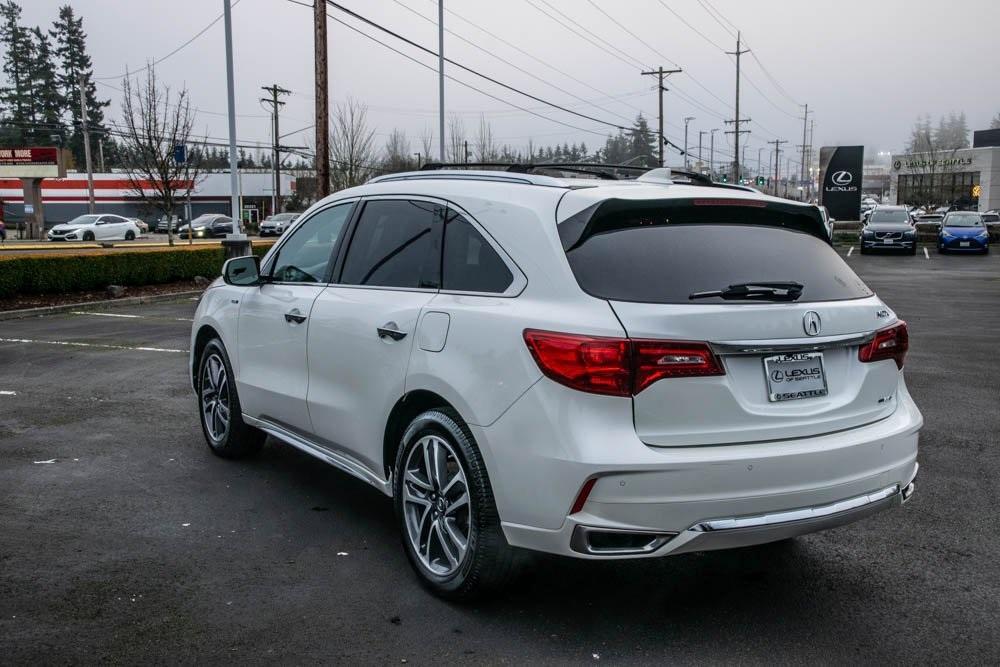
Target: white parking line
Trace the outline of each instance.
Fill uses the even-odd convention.
[[[136,319],[140,319],[144,316],[137,315],[95,312],[81,311],[71,311],[73,315],[95,316]]]
[[[854,249],[853,245],[849,250],[847,254],[847,257],[850,257],[852,254]]]
[[[925,259],[928,259],[929,261],[929,255],[928,250],[925,246],[923,249],[924,256],[925,254]]]
[[[193,322],[193,318],[161,318],[154,316],[149,316],[129,314],[105,313],[101,312],[79,311],[71,311],[72,315],[93,316],[121,318],[138,319],[166,319],[172,321]]]
[[[16,396],[18,392],[11,390],[0,390],[0,396]]]
[[[129,346],[89,343],[85,343],[72,341],[55,341],[28,339],[4,338],[0,338],[0,343],[22,343],[45,344],[67,346],[93,348],[138,351],[160,352],[175,353],[188,353],[188,350],[139,346]]]

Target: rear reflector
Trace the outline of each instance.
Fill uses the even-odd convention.
[[[583,508],[597,480],[597,477],[588,479],[584,482],[570,511],[570,514],[574,514],[580,512]]]
[[[767,207],[768,202],[759,200],[732,198],[716,198],[714,199],[695,199],[691,201],[694,206],[727,206],[746,207],[763,208]]]
[[[874,339],[870,343],[863,346],[859,349],[859,360],[865,363],[890,359],[895,360],[898,369],[902,369],[908,348],[908,329],[905,321],[900,321],[896,325],[876,332]]]
[[[686,341],[638,340],[621,338],[597,337],[525,329],[524,336],[526,343],[541,371],[550,378],[566,386],[585,392],[617,396],[633,396],[658,380],[666,378],[725,375],[723,367],[707,343]]]

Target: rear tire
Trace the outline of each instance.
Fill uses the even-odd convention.
[[[395,506],[405,552],[422,585],[435,595],[449,600],[471,600],[495,592],[515,576],[515,553],[504,537],[484,462],[472,435],[457,413],[447,407],[424,412],[413,420],[404,435],[396,458],[393,486]]]
[[[130,230],[125,232],[125,237],[124,237],[126,241],[130,241],[135,239],[135,233]]]
[[[264,444],[267,434],[246,424],[243,419],[233,371],[224,346],[219,338],[210,341],[203,350],[198,366],[197,390],[200,421],[205,439],[213,453],[221,457],[231,459],[244,458],[256,454]]]

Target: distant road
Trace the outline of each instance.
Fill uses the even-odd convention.
[[[131,241],[106,241],[112,247],[105,247],[99,242],[74,242],[44,241],[8,238],[5,244],[0,245],[0,258],[25,254],[75,254],[81,251],[98,251],[113,252],[119,250],[170,248],[166,235],[147,235]],[[198,246],[207,246],[220,245],[222,239],[196,239],[192,241],[175,237],[174,247],[193,245]],[[273,240],[250,236],[253,244],[272,244]]]

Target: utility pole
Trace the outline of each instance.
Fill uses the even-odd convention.
[[[761,174],[761,152],[766,147],[759,147],[758,150],[757,171],[757,175],[760,176]]]
[[[750,122],[750,118],[742,119],[740,116],[740,63],[742,54],[749,52],[748,48],[741,50],[741,34],[738,30],[736,48],[735,52],[727,52],[727,54],[735,56],[736,60],[735,114],[735,118],[730,121],[728,120],[724,122],[734,124],[734,130],[730,132],[734,135],[734,165],[733,182],[738,182],[740,178],[740,153],[739,148],[740,134],[745,133],[749,133],[749,130],[740,130],[741,123]]]
[[[779,160],[779,155],[781,152],[780,145],[784,143],[788,143],[787,140],[781,140],[778,139],[767,142],[775,145],[774,154],[774,189],[773,191],[776,196],[777,193],[780,163]]]
[[[690,121],[695,119],[695,117],[689,117],[684,117],[684,129],[685,127],[684,136],[684,163],[685,169],[689,169],[688,142],[688,126]],[[700,157],[700,149],[699,151],[699,159]]]
[[[660,66],[657,70],[644,72],[641,72],[642,75],[654,75],[658,77],[658,97],[659,101],[658,124],[658,158],[660,167],[664,167],[664,146],[665,142],[664,127],[663,94],[667,89],[663,86],[664,81],[664,77],[674,73],[680,73],[683,69],[665,70]],[[685,149],[685,160],[686,158],[686,147]]]
[[[106,134],[101,134],[98,139],[98,155],[99,169],[100,173],[105,173],[105,166],[104,149],[103,144]]]
[[[708,131],[699,131],[699,144],[698,153],[699,169],[703,169],[702,145],[703,135]]]
[[[79,84],[81,111],[81,128],[83,133],[84,143],[85,164],[87,172],[88,196],[88,211],[91,215],[95,213],[95,199],[89,128],[88,122],[86,89],[84,76],[80,73],[78,82]]]
[[[227,111],[228,115],[230,178],[231,196],[231,216],[234,222],[234,232],[242,232],[243,228],[240,206],[241,199],[236,141],[235,92],[234,80],[231,13],[231,0],[223,0],[224,10],[227,87]],[[169,237],[170,245],[173,245],[172,233]],[[168,232],[170,229],[170,220],[168,219]],[[189,228],[189,233],[193,231]]]
[[[279,95],[287,95],[292,92],[276,84],[270,86],[262,86],[261,88],[270,94],[270,98],[262,98],[261,101],[270,104],[272,108],[273,138],[272,150],[273,170],[273,178],[272,215],[279,212],[281,194],[280,177],[280,162],[281,158],[279,140],[279,108],[286,103],[279,101]]]
[[[444,66],[444,29],[443,25],[444,17],[444,0],[438,0],[439,56],[439,148],[440,152],[439,159],[442,163],[446,161],[445,154],[445,89]]]
[[[414,154],[416,156],[417,160],[417,169],[420,169],[422,163],[421,160],[421,154],[422,153],[418,152]]]
[[[811,166],[814,142],[814,131],[815,121],[814,117],[810,122],[809,148],[807,153],[809,166],[807,192],[811,201],[812,198],[812,187],[813,181],[811,171]]]
[[[715,180],[714,161],[714,133],[718,131],[718,128],[713,128],[715,129],[710,130],[710,172],[711,180]]]
[[[463,142],[463,146],[464,164],[468,165],[469,161],[469,157],[468,142],[467,140]]]
[[[327,25],[326,4],[324,0],[314,0],[314,65],[316,156],[316,189],[317,199],[322,199],[330,194],[329,129],[327,50]]]
[[[801,148],[801,170],[800,181],[806,181],[807,167],[806,155],[807,147],[807,131],[809,111],[808,104],[808,103],[802,105],[804,108],[802,141]]]

